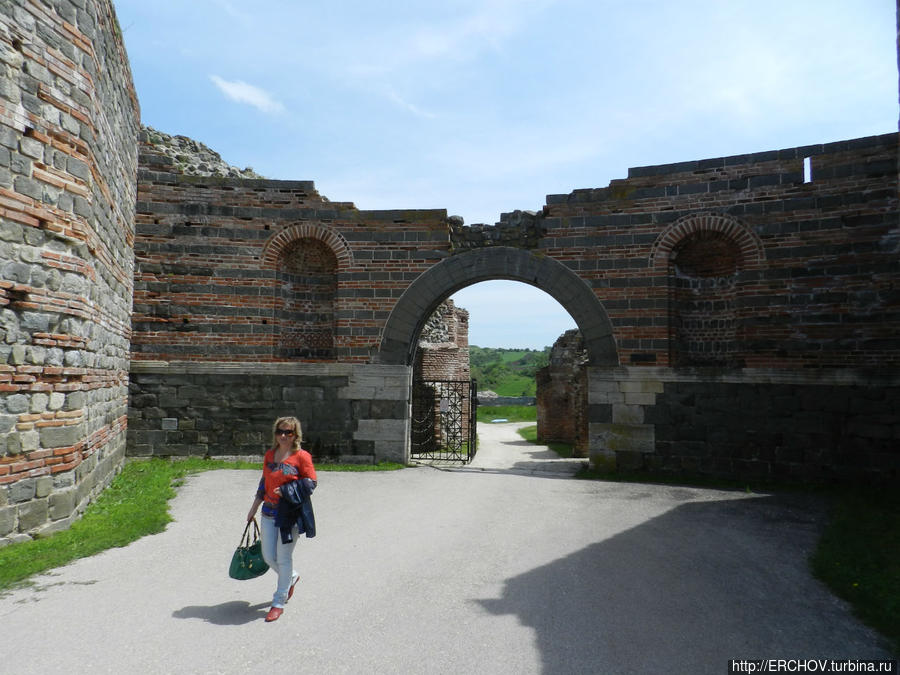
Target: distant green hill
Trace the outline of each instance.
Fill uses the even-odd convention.
[[[478,391],[491,390],[502,396],[535,396],[536,391],[535,378],[536,371],[547,365],[549,361],[550,346],[542,350],[487,348],[470,345],[469,349],[471,377],[477,381]]]

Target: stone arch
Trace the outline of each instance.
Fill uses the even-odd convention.
[[[338,273],[347,270],[353,263],[353,254],[347,241],[341,234],[323,225],[308,223],[301,223],[290,226],[271,236],[264,245],[261,257],[262,269],[276,269],[279,261],[285,250],[295,241],[306,238],[319,240],[328,246],[336,257]]]
[[[764,251],[761,240],[751,229],[732,217],[712,213],[689,214],[677,220],[659,235],[653,245],[650,256],[650,269],[665,270],[669,263],[672,252],[684,239],[702,232],[718,233],[734,242],[740,251],[739,267],[741,271],[756,268],[762,265],[764,258]]]
[[[601,366],[618,366],[618,357],[611,323],[602,304],[587,284],[567,267],[555,259],[517,248],[498,246],[463,252],[445,259],[422,274],[407,288],[391,312],[384,329],[378,355],[378,362],[397,365],[411,365],[415,351],[416,339],[424,323],[443,300],[462,288],[481,281],[504,279],[523,282],[545,291],[561,304],[575,321],[584,338],[590,365]]]

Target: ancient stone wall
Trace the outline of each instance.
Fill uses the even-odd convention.
[[[278,410],[297,415],[305,425],[307,445],[315,454],[402,460],[408,444],[407,409],[409,372],[399,388],[394,374],[386,382],[373,364],[384,324],[395,301],[415,277],[449,252],[446,211],[359,211],[350,203],[334,203],[318,194],[312,182],[237,178],[227,171],[214,175],[192,175],[196,162],[186,155],[181,163],[145,129],[141,144],[135,249],[136,253],[130,454],[169,454],[169,443],[177,439],[161,422],[185,429],[192,440],[179,451],[215,454],[259,453],[257,445],[237,439],[239,426],[252,435],[265,432]],[[236,405],[236,418],[228,420],[207,396],[201,406],[192,386],[220,392]],[[299,382],[295,385],[271,379],[281,368]],[[211,423],[204,418],[219,418],[217,430],[196,428]],[[217,381],[215,373],[233,373],[237,379]],[[370,384],[357,388],[347,383],[349,378]],[[243,410],[259,409],[248,417]]]
[[[447,300],[435,311],[423,327],[418,347],[414,369],[414,376],[426,380],[470,380],[470,373],[468,331],[468,312],[462,308],[457,308],[452,300]]]
[[[735,477],[787,477],[804,480],[839,479],[896,480],[900,475],[900,388],[900,313],[895,295],[900,235],[897,194],[897,134],[741,156],[632,169],[628,178],[604,188],[548,197],[542,250],[563,260],[591,285],[609,313],[622,366],[638,366],[590,371],[591,451],[598,467],[613,461],[618,468],[647,468]],[[773,407],[772,400],[793,396],[803,408]],[[580,251],[601,251],[594,260]],[[857,397],[873,406],[853,402]]]
[[[580,332],[576,329],[568,331],[558,338],[551,349],[549,364],[536,373],[537,439],[544,442],[563,442],[573,445],[573,456],[588,457],[588,438],[587,408],[588,392],[586,370],[587,356]]]
[[[135,244],[136,261],[132,350],[134,360],[262,362],[284,360],[369,362],[377,352],[382,329],[393,304],[414,278],[449,253],[446,211],[359,211],[350,203],[332,203],[318,194],[312,182],[257,180],[178,174],[172,160],[145,141],[141,146]],[[295,260],[316,260],[316,274],[297,274]],[[298,317],[310,330],[298,334]]]
[[[139,114],[128,63],[112,4],[107,0],[59,0],[50,4],[23,0],[1,0],[0,5],[0,301],[0,391],[0,544],[67,526],[121,466],[125,451],[130,321],[133,274],[132,250],[137,156],[135,141]]]
[[[271,442],[272,423],[278,416],[297,416],[303,426],[303,446],[318,459],[339,459],[345,462],[404,461],[408,431],[409,369],[401,366],[325,363],[164,362],[138,361],[132,362],[128,441],[128,456],[236,456],[258,460]]]
[[[746,389],[740,398],[768,396],[763,383],[773,368],[787,372],[797,387],[808,387],[811,368],[830,386],[867,386],[869,369],[897,372],[900,359],[900,322],[893,291],[898,277],[897,134],[835,143],[637,169],[608,187],[550,196],[542,213],[508,213],[498,226],[469,228],[442,212],[363,212],[318,196],[312,183],[187,176],[176,172],[171,160],[145,147],[139,197],[133,359],[177,369],[180,363],[210,361],[252,364],[276,362],[409,364],[425,320],[446,296],[464,285],[491,278],[513,278],[540,286],[567,307],[581,329],[590,361],[585,383],[587,443],[598,466],[619,457],[624,465],[659,465],[660,451],[681,458],[695,428],[675,425],[658,446],[655,419],[663,419],[664,381],[678,381],[687,374],[715,390],[723,376]],[[896,454],[870,462],[863,472],[895,471]],[[849,427],[858,442],[866,426],[858,416]],[[735,411],[729,434],[740,434],[740,413]],[[810,456],[797,461],[805,466],[817,460]],[[857,454],[860,467],[871,456]],[[872,428],[886,428],[873,416]]]
[[[703,365],[745,367],[896,367],[900,361],[896,327],[898,318],[892,294],[900,235],[897,228],[897,133],[833,143],[632,169],[627,179],[612,181],[608,187],[549,196],[542,213],[507,213],[496,226],[467,227],[453,220],[450,234],[454,252],[505,246],[530,249],[564,263],[589,285],[609,313],[621,363],[641,365]]]
[[[717,365],[792,368],[900,367],[900,318],[894,296],[898,248],[897,133],[848,141],[629,170],[629,179],[612,181],[610,187],[549,196],[543,217],[545,233],[538,250],[565,263],[590,285],[609,313],[622,365]],[[697,320],[698,306],[720,324],[715,332]],[[810,180],[804,180],[804,159],[811,164]],[[697,266],[697,259],[710,261],[708,267]]]
[[[875,484],[895,484],[900,474],[898,451],[898,422],[900,418],[900,379],[896,371],[748,369],[717,370],[645,367],[589,368],[589,409],[595,414],[590,425],[591,460],[595,466],[627,470],[653,470],[672,473],[747,480],[777,480],[824,483],[858,481]]]

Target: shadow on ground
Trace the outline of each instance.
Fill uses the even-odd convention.
[[[886,640],[854,621],[845,606],[812,577],[807,563],[822,522],[822,508],[798,496],[686,503],[650,521],[556,561],[505,581],[502,597],[476,601],[495,615],[512,615],[535,631],[545,674],[583,672],[614,673],[728,673],[728,659],[769,658],[890,658]]]
[[[189,606],[173,612],[172,617],[183,619],[200,619],[212,624],[228,626],[247,624],[265,618],[270,603],[252,605],[244,601],[232,601],[212,606]]]

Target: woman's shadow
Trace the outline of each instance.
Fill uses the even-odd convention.
[[[251,605],[245,601],[232,601],[212,606],[189,606],[173,612],[173,617],[183,619],[200,619],[216,625],[243,625],[264,618],[270,603]]]

